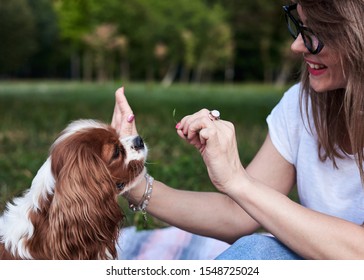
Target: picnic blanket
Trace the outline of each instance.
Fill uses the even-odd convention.
[[[137,231],[135,227],[127,227],[122,230],[118,242],[118,259],[125,260],[206,260],[213,259],[226,249],[230,246],[227,243],[214,239],[193,234],[174,227],[170,227],[159,229]]]

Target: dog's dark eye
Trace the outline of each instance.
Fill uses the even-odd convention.
[[[119,182],[121,183],[117,183],[116,185],[118,190],[123,190],[125,186],[125,183]]]
[[[117,159],[120,155],[120,147],[117,145],[116,144],[114,148],[114,152],[112,158],[113,159]]]

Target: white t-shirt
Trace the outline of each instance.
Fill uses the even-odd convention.
[[[364,188],[361,183],[359,172],[353,156],[349,156],[344,159],[337,159],[337,163],[338,169],[334,167],[332,161],[328,160],[322,163],[318,157],[318,148],[315,133],[311,133],[307,120],[305,110],[301,116],[299,105],[300,91],[300,83],[289,89],[267,118],[270,136],[274,145],[279,152],[287,161],[295,166],[296,170],[296,179],[300,202],[303,206],[329,215],[338,217],[357,224],[363,224],[364,218]]]

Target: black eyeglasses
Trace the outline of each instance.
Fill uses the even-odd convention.
[[[291,12],[297,9],[297,3],[291,5],[283,6],[283,10],[285,11],[285,16],[287,24],[288,29],[293,38],[296,40],[300,33],[301,35],[305,45],[309,52],[313,54],[317,54],[321,51],[324,46],[324,44],[319,40],[315,34],[311,29],[304,26],[303,26],[302,22],[294,17]]]

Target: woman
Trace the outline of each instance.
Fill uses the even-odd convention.
[[[221,120],[204,109],[192,115],[184,117],[176,127],[178,135],[199,150],[207,167],[210,179],[220,193],[198,193],[173,189],[155,180],[151,198],[143,196],[145,183],[130,191],[128,199],[138,206],[141,200],[149,202],[146,210],[151,214],[171,224],[197,234],[214,237],[234,244],[218,258],[229,259],[364,259],[364,228],[360,226],[364,220],[363,158],[364,138],[364,22],[362,16],[364,12],[364,0],[301,0],[284,8],[289,29],[295,39],[291,47],[293,52],[303,55],[304,64],[301,83],[289,89],[267,119],[269,132],[260,150],[248,166],[243,168],[239,158],[233,125],[229,122]],[[136,129],[132,113],[123,93],[123,89],[119,89],[116,94],[117,101],[112,123],[122,134],[136,134]],[[297,183],[301,205],[292,201],[286,196]],[[253,234],[260,226],[275,237]]]

